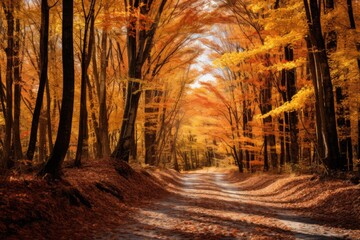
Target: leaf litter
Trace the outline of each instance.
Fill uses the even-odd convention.
[[[326,179],[310,175],[301,176],[262,174],[257,175],[241,174],[231,170],[222,171],[211,169],[181,174],[171,170],[151,168],[131,167],[124,163],[116,163],[108,159],[88,161],[81,169],[65,169],[64,180],[51,183],[36,178],[31,175],[13,175],[0,184],[0,238],[13,239],[187,239],[347,239],[360,239],[360,187],[342,180]]]

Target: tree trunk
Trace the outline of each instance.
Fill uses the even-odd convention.
[[[280,171],[282,171],[285,165],[285,155],[286,157],[285,148],[285,140],[284,133],[285,135],[284,126],[284,117],[279,117],[278,123],[279,125],[279,130],[280,134],[279,138],[280,142],[280,159],[279,164],[280,162]]]
[[[6,54],[6,100],[5,121],[5,131],[4,148],[3,163],[3,167],[9,168],[13,163],[11,150],[13,122],[12,112],[13,108],[13,78],[14,56],[14,5],[13,1],[8,1],[2,3],[3,5],[7,23],[7,46],[5,50]]]
[[[20,135],[20,129],[21,97],[21,75],[20,71],[21,67],[20,68],[21,63],[20,58],[20,21],[17,17],[15,27],[14,55],[14,84],[15,82],[14,89],[14,112],[13,133],[13,137],[14,159],[15,161],[23,158],[22,148],[21,144]],[[17,1],[16,6],[17,11],[21,10],[18,2]]]
[[[298,158],[299,154],[298,131],[297,125],[298,123],[298,118],[297,113],[298,112],[295,111],[288,113],[288,117],[290,138],[290,150],[289,148],[290,156],[291,165],[298,164],[299,159]],[[286,89],[287,101],[290,101],[297,91],[296,86],[296,75],[295,77],[296,72],[295,69],[289,69],[291,70],[286,70],[285,73]],[[289,45],[285,47],[285,60],[288,61],[294,61],[293,50]]]
[[[107,30],[103,29],[101,44],[101,57],[100,55],[101,63],[100,72],[99,95],[99,131],[102,150],[102,157],[106,157],[110,156],[110,148],[109,137],[108,124],[107,105],[106,82],[106,71],[108,63],[107,48],[107,43],[108,39]]]
[[[54,148],[47,162],[38,174],[41,176],[48,174],[53,178],[60,178],[61,174],[61,167],[67,152],[69,146],[71,134],[72,121],[74,98],[74,64],[73,41],[73,0],[66,1],[63,1],[62,32],[62,45],[63,67],[63,90],[59,125]]]
[[[87,97],[87,83],[88,73],[87,73],[91,58],[94,32],[94,20],[95,22],[94,13],[94,9],[96,0],[92,0],[90,6],[89,13],[85,15],[85,23],[83,41],[81,53],[81,75],[80,112],[79,127],[77,148],[75,160],[75,166],[80,167],[82,157],[88,157],[88,126]]]
[[[156,98],[157,98],[155,90],[146,90],[145,93],[145,163],[151,165],[156,165],[156,137],[157,119],[159,108],[155,106],[151,106],[159,102]]]
[[[96,142],[95,146],[96,146],[95,156],[99,158],[103,158],[102,149],[102,145],[98,120],[95,113],[94,98],[94,94],[95,96],[97,91],[98,100],[99,98],[99,90],[100,86],[99,81],[100,83],[99,77],[96,54],[96,49],[95,45],[93,45],[92,56],[92,60],[93,74],[95,82],[95,84],[94,82],[95,87],[91,85],[90,80],[91,79],[87,79],[87,85],[89,90],[88,91],[90,103],[91,117],[95,134]]]
[[[263,118],[264,138],[264,160],[268,161],[267,150],[268,145],[270,146],[270,150],[271,164],[273,169],[277,169],[277,160],[275,136],[273,132],[273,128],[272,117],[270,116],[264,119]],[[271,81],[269,77],[268,76],[265,80],[265,84],[261,90],[261,103],[260,105],[261,113],[264,114],[270,111],[271,111],[272,107],[271,102],[270,104],[271,98],[271,89],[272,85],[270,81]],[[268,162],[264,162],[264,169],[268,171]]]
[[[352,144],[350,132],[350,110],[348,104],[345,103],[346,97],[343,93],[343,89],[340,87],[336,87],[336,92],[335,90],[336,95],[337,111],[337,125],[340,134],[339,141],[340,161],[339,165],[340,169],[344,171],[351,168],[352,170]],[[333,26],[330,26],[331,30],[327,33],[325,33],[326,39],[326,47],[329,52],[335,52],[337,48],[337,32],[335,31]],[[328,13],[334,10],[334,0],[326,0],[326,6],[325,11]],[[348,157],[348,150],[351,153]],[[346,78],[344,83],[346,87]]]
[[[178,131],[180,127],[180,120],[176,120],[175,127],[175,131],[172,143],[171,144],[171,152],[173,159],[174,165],[174,169],[179,172],[180,170],[177,158],[176,148],[176,144],[178,135]]]
[[[356,23],[354,18],[353,9],[352,0],[347,0],[347,5],[348,13],[350,24],[350,29],[356,30]],[[360,106],[358,109],[358,136],[357,143],[358,141],[357,154],[357,158],[360,159]],[[356,49],[359,54],[360,51],[360,42],[355,42]],[[360,58],[358,55],[357,59],[357,63],[359,71],[360,71]],[[359,172],[360,174],[360,169]],[[350,153],[349,154],[350,156]]]
[[[47,154],[46,145],[46,118],[44,117],[45,113],[41,114],[39,121],[39,156],[38,160],[42,163],[46,161],[46,152]]]
[[[46,111],[47,125],[47,133],[49,149],[49,152],[52,152],[53,148],[52,131],[51,113],[51,103],[50,90],[49,83],[47,80],[46,85],[46,93],[47,107]]]
[[[336,121],[334,105],[334,101],[333,88],[330,75],[327,53],[326,53],[324,40],[322,33],[320,18],[320,9],[316,0],[310,0],[310,8],[307,0],[304,0],[305,8],[308,22],[310,42],[314,48],[312,54],[314,58],[315,66],[314,71],[312,74],[313,81],[318,91],[318,99],[319,115],[321,123],[321,135],[324,148],[323,151],[324,153],[321,157],[327,168],[331,170],[336,170],[341,168],[341,160],[339,155],[338,138],[336,126]]]
[[[140,83],[132,81],[128,83],[127,95],[127,99],[123,116],[123,120],[120,134],[120,138],[116,147],[113,153],[112,152],[112,157],[128,162],[129,160],[131,146],[132,138],[134,134],[134,131],[139,99],[141,94],[140,89]],[[141,73],[137,73],[137,76],[141,76]]]
[[[125,106],[119,140],[111,156],[117,159],[128,162],[131,148],[132,141],[134,134],[138,105],[141,93],[140,87],[142,79],[142,68],[146,60],[150,55],[153,44],[153,39],[155,35],[161,15],[164,9],[167,0],[162,0],[159,5],[155,19],[148,31],[142,25],[140,30],[138,30],[138,20],[135,13],[135,9],[140,8],[140,13],[145,16],[150,12],[152,5],[152,1],[149,2],[140,6],[139,1],[135,1],[134,5],[130,5],[128,9],[130,16],[131,14],[130,21],[127,31],[128,66],[128,82]]]
[[[26,156],[28,160],[32,160],[34,155],[36,145],[39,120],[43,101],[43,97],[46,83],[48,78],[48,46],[49,24],[49,8],[47,0],[41,0],[41,18],[40,41],[40,78],[38,91],[32,120],[30,136],[29,143],[27,151]]]
[[[268,151],[268,148],[267,137],[265,134],[264,139],[264,151],[263,155],[264,159],[264,170],[266,173],[269,169]]]

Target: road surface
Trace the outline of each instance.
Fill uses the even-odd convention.
[[[182,175],[182,187],[174,187],[170,189],[173,193],[168,197],[138,209],[134,213],[129,215],[127,222],[111,232],[99,235],[94,239],[132,239],[136,240],[149,239],[326,239],[346,239],[346,233],[317,224],[309,219],[294,214],[294,213],[267,205],[265,199],[250,194],[246,191],[242,191],[232,183],[227,181],[224,173],[208,173],[188,173]]]

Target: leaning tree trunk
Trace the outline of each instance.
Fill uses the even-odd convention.
[[[74,64],[73,41],[73,0],[63,1],[62,32],[62,55],[64,60],[63,63],[63,90],[59,125],[56,139],[54,147],[49,159],[39,173],[40,176],[44,176],[48,174],[53,178],[60,178],[61,174],[61,167],[67,152],[69,146],[71,133],[74,98]]]
[[[49,25],[49,10],[50,10],[48,5],[47,0],[41,0],[41,18],[40,41],[40,79],[38,91],[32,120],[30,136],[29,143],[27,151],[26,156],[28,160],[32,160],[34,155],[36,145],[39,120],[43,101],[43,97],[46,84],[48,76],[48,47]]]
[[[153,40],[163,11],[167,0],[162,0],[159,5],[155,18],[150,28],[148,29],[143,26],[141,21],[139,22],[135,12],[139,7],[141,15],[147,16],[152,8],[152,1],[144,1],[145,4],[139,4],[139,1],[135,1],[134,5],[131,5],[132,1],[130,1],[128,10],[130,15],[130,22],[127,31],[128,68],[128,80],[127,93],[120,135],[118,142],[111,156],[117,159],[128,162],[134,133],[139,100],[141,94],[142,68],[146,60],[150,55],[151,50],[153,46]]]

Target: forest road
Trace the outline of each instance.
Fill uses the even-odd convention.
[[[232,183],[225,180],[225,173],[187,173],[182,176],[182,187],[170,189],[173,193],[168,197],[138,209],[130,215],[126,223],[121,225],[115,230],[96,237],[93,239],[128,239],[133,240],[154,239],[278,239],[346,239],[346,236],[335,232],[330,228],[316,224],[308,219],[291,213],[283,209],[266,206],[261,198],[254,196],[245,191],[241,191]]]

